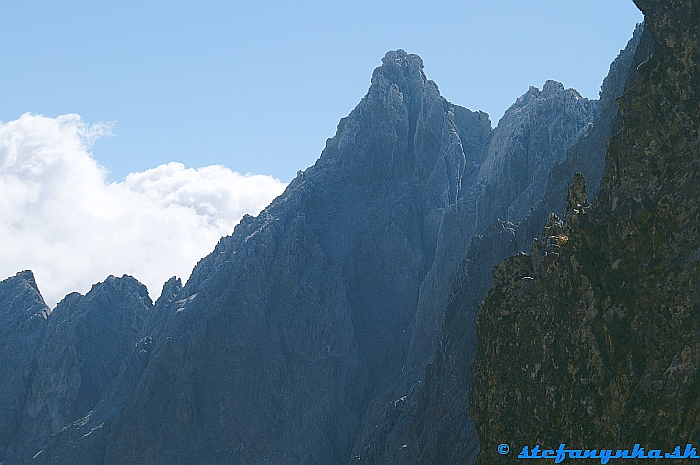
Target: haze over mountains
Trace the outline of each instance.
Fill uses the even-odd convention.
[[[561,212],[570,228],[586,222],[582,172],[592,193],[602,185],[606,201],[612,201],[611,179],[625,179],[625,174],[608,158],[606,179],[602,181],[608,138],[623,127],[614,99],[633,88],[659,38],[640,28],[612,66],[597,102],[552,80],[530,89],[513,104],[494,130],[488,116],[447,102],[423,72],[423,60],[402,50],[388,52],[373,74],[371,88],[351,114],[341,120],[315,165],[298,174],[285,191],[256,217],[247,216],[196,267],[184,286],[178,278],[169,279],[155,304],[136,278],[111,276],[84,295],[71,293],[51,312],[44,303],[31,272],[24,271],[0,283],[1,344],[6,355],[0,372],[0,460],[3,464],[232,463],[300,464],[389,463],[442,464],[475,463],[483,439],[489,452],[479,455],[483,464],[493,460],[495,432],[502,427],[496,406],[519,388],[511,385],[505,394],[491,388],[508,384],[497,356],[478,371],[477,429],[468,417],[471,361],[493,356],[495,348],[477,354],[477,308],[492,284],[491,268],[521,250],[533,251],[532,257],[511,259],[497,271],[497,287],[517,282],[524,289],[491,291],[487,303],[516,291],[509,300],[545,298],[520,275],[508,279],[509,263],[526,260],[555,274],[562,227],[548,211]],[[504,342],[496,326],[479,327],[479,345],[517,342],[519,333]],[[698,13],[686,0],[664,8],[650,1],[645,13],[686,8]],[[654,15],[655,31],[666,31],[663,21]],[[561,194],[575,180],[567,204]],[[504,309],[492,303],[488,315]],[[692,96],[692,82],[682,88]],[[537,333],[522,346],[542,338]],[[695,235],[682,243],[697,244]]]

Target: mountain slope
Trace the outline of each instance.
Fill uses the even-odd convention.
[[[5,403],[0,412],[5,430],[2,437],[4,442],[3,453],[5,463],[11,463],[18,455],[35,454],[50,436],[60,431],[67,425],[87,415],[95,406],[116,376],[124,358],[132,351],[134,345],[142,336],[143,326],[152,306],[145,287],[132,277],[117,278],[110,276],[105,282],[94,285],[85,296],[74,292],[63,299],[51,313],[44,303],[31,272],[25,271],[0,283],[0,308],[5,316],[12,316],[13,322],[8,322],[2,342],[4,357],[1,398]]]
[[[184,288],[174,281],[166,283],[162,297],[144,318],[144,331],[98,402],[85,416],[31,447],[17,449],[5,463],[155,463],[345,463],[358,436],[372,426],[384,400],[419,378],[437,343],[446,292],[469,240],[482,223],[475,202],[483,198],[481,184],[497,186],[505,168],[481,170],[494,141],[516,140],[517,130],[492,129],[487,115],[451,104],[440,96],[436,85],[424,77],[421,58],[400,51],[388,52],[373,74],[370,90],[351,114],[341,122],[315,165],[296,177],[285,192],[256,218],[248,216],[198,264]],[[542,93],[531,90],[528,99],[539,105],[554,105],[574,116],[562,121],[563,113],[548,114],[542,121],[556,121],[563,134],[550,145],[538,143],[532,153],[554,162],[553,153],[562,153],[594,118],[596,105],[553,82]],[[510,167],[507,155],[498,166]],[[531,118],[529,128],[539,128]]]
[[[653,41],[653,56],[640,65],[636,85],[618,100],[624,127],[609,142],[605,174],[594,206],[587,207],[583,178],[577,178],[570,189],[563,223],[552,215],[530,257],[523,255],[506,260],[497,268],[494,286],[483,304],[478,317],[479,349],[472,370],[472,392],[470,412],[476,424],[482,448],[478,463],[516,463],[515,453],[500,457],[495,448],[507,438],[513,452],[527,446],[557,447],[561,442],[578,449],[631,449],[634,445],[671,452],[678,444],[698,443],[698,385],[698,310],[700,306],[700,247],[699,224],[700,154],[699,150],[700,104],[698,83],[700,79],[700,5],[691,0],[637,1]]]
[[[245,217],[230,236],[221,240],[213,253],[198,264],[184,289],[175,291],[170,304],[161,306],[151,324],[152,346],[142,349],[147,362],[134,358],[122,369],[138,375],[136,383],[128,376],[115,382],[113,391],[130,392],[129,396],[107,395],[88,418],[53,437],[35,461],[61,464],[74,459],[71,444],[87,448],[85,456],[104,457],[104,463],[194,462],[223,463],[331,463],[345,460],[368,400],[392,385],[404,365],[421,282],[433,263],[443,210],[457,199],[463,180],[483,158],[492,133],[487,115],[452,106],[439,95],[436,85],[424,77],[420,58],[401,51],[388,53],[374,74],[369,92],[350,116],[342,120],[316,165],[305,171],[257,218]],[[107,431],[106,435],[89,442],[81,439],[90,431]]]
[[[474,427],[468,415],[469,395],[469,375],[477,347],[476,330],[477,309],[493,282],[492,269],[505,258],[518,253],[518,244],[536,228],[541,229],[547,216],[540,220],[539,212],[552,205],[563,208],[565,199],[559,200],[559,184],[569,184],[574,175],[574,167],[593,174],[599,184],[605,160],[606,140],[612,129],[612,122],[618,110],[613,100],[622,94],[625,83],[637,65],[647,58],[646,52],[634,56],[643,33],[640,25],[625,48],[613,63],[601,89],[600,112],[592,126],[567,150],[564,161],[552,164],[547,184],[540,175],[538,185],[523,191],[533,193],[546,186],[546,191],[539,205],[518,225],[497,219],[469,241],[465,259],[460,264],[452,288],[443,296],[446,308],[439,345],[420,382],[396,394],[391,404],[383,409],[383,415],[355,452],[363,463],[400,464],[463,464],[475,462],[479,446]],[[532,115],[522,111],[524,101],[538,95],[538,91],[531,89],[508,113],[498,126],[510,129],[511,138],[516,141],[510,153],[517,154],[510,163],[515,164],[524,140],[523,133],[533,134],[550,132],[561,121],[560,110],[549,113],[550,117],[528,127],[526,122],[537,121]],[[552,104],[530,100],[530,108],[551,108]],[[504,201],[499,213],[505,216],[514,210]],[[496,178],[505,184],[510,179],[500,174]],[[527,128],[520,132],[511,131],[513,127]],[[521,124],[513,124],[516,117],[521,117]],[[574,93],[567,98],[576,99]],[[500,142],[496,146],[508,146]],[[542,155],[532,157],[541,160]],[[558,153],[550,149],[547,153]]]
[[[4,355],[0,361],[0,461],[4,460],[7,447],[11,444],[13,438],[21,429],[22,414],[29,390],[33,380],[34,364],[32,357],[33,352],[40,343],[45,330],[45,322],[50,311],[40,294],[31,271],[22,271],[16,275],[0,282],[0,346]]]

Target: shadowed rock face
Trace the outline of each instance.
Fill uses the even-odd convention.
[[[550,80],[542,91],[532,88],[507,113],[503,123],[494,131],[487,115],[448,103],[424,74],[422,60],[401,50],[388,52],[373,74],[371,89],[349,116],[342,119],[316,164],[297,176],[282,195],[256,218],[248,216],[198,264],[184,288],[174,279],[167,282],[155,307],[136,280],[110,278],[85,296],[69,295],[53,312],[34,356],[35,366],[23,416],[23,437],[11,447],[5,463],[194,463],[232,463],[307,464],[346,463],[353,450],[363,451],[384,418],[387,401],[406,391],[420,378],[437,345],[450,284],[474,234],[483,229],[493,212],[528,212],[544,181],[539,171],[554,164],[595,118],[596,104]],[[511,249],[513,225],[498,221],[485,234],[502,236],[504,248]],[[504,179],[532,158],[538,165],[513,187],[506,187]],[[490,202],[494,208],[480,211],[479,202]]]
[[[439,96],[436,85],[424,77],[420,57],[399,51],[389,52],[373,75],[371,88],[355,110],[340,122],[337,134],[327,145],[316,165],[299,174],[284,193],[257,218],[245,217],[230,237],[223,238],[211,255],[200,261],[184,289],[166,284],[168,298],[159,301],[148,323],[150,338],[142,341],[121,367],[119,376],[88,416],[45,441],[35,463],[67,463],[82,456],[99,463],[339,463],[346,460],[367,404],[375,396],[389,389],[402,372],[412,335],[421,284],[434,262],[442,217],[483,159],[492,133],[488,116],[452,105]]]
[[[17,454],[36,453],[49,436],[89,413],[96,405],[113,379],[117,376],[120,365],[142,335],[144,321],[152,306],[145,287],[133,278],[126,276],[121,278],[109,277],[105,282],[95,285],[86,296],[74,293],[64,298],[50,314],[40,295],[31,272],[24,272],[0,283],[0,308],[6,316],[10,311],[25,321],[19,323],[19,331],[10,333],[2,342],[4,353],[11,357],[3,359],[14,363],[5,367],[10,376],[1,378],[7,386],[1,397],[4,401],[12,399],[12,408],[0,411],[4,425],[12,425],[13,429],[7,433],[12,442],[5,458],[6,463],[13,463]],[[16,391],[13,396],[7,390]],[[11,423],[7,417],[15,418]]]
[[[381,419],[373,424],[373,429],[355,451],[363,463],[392,464],[466,464],[475,462],[479,447],[474,426],[468,416],[469,396],[469,375],[477,347],[476,318],[478,307],[493,283],[493,268],[505,258],[518,252],[519,237],[527,237],[536,227],[538,237],[547,217],[541,218],[539,212],[553,205],[564,210],[566,187],[560,200],[560,184],[569,185],[576,169],[592,173],[593,181],[599,184],[605,162],[606,141],[612,130],[612,122],[618,110],[614,100],[621,95],[626,81],[635,82],[628,77],[648,55],[634,56],[643,32],[640,25],[627,46],[613,63],[601,89],[600,113],[593,124],[567,151],[563,163],[553,165],[546,184],[540,175],[537,180],[539,189],[546,185],[546,192],[537,208],[517,225],[497,219],[470,241],[462,244],[458,250],[467,250],[466,256],[459,266],[453,287],[440,295],[445,312],[439,344],[420,382],[395,393],[388,407],[384,403]],[[532,114],[523,112],[522,108],[558,107],[577,100],[574,92],[564,93],[555,82],[547,85],[554,102],[541,101],[542,92],[532,89],[514,105],[500,123],[496,134],[489,150],[495,152],[494,146],[508,146],[503,140],[517,140],[515,147],[522,147],[522,133],[541,133],[561,123],[561,117],[556,111],[539,113],[543,117],[536,123]],[[455,231],[466,221],[457,222],[447,214],[443,220],[443,226],[451,219],[450,227]],[[550,155],[562,149],[560,144],[539,151]],[[493,177],[492,185],[498,182],[505,183],[500,175]],[[508,148],[507,153],[519,153]],[[501,213],[508,211],[502,206]]]
[[[45,329],[46,318],[50,311],[40,294],[31,271],[22,271],[15,276],[0,282],[0,347],[2,347],[2,358],[0,358],[0,461],[4,460],[6,449],[21,428],[23,411],[28,391],[33,379],[34,365],[32,354],[40,342]]]
[[[70,422],[86,415],[97,403],[117,372],[123,360],[142,336],[144,320],[152,305],[145,286],[129,276],[118,278],[111,276],[104,282],[96,285],[84,296],[77,293],[70,294],[59,303],[50,315],[41,345],[36,354],[37,365],[26,408],[24,427],[30,436],[47,436],[58,431]]]
[[[557,81],[546,81],[542,91],[533,86],[507,110],[495,129],[482,163],[473,169],[471,177],[462,180],[462,189],[456,202],[447,208],[443,217],[434,265],[422,285],[416,325],[407,363],[408,369],[422,371],[437,347],[441,332],[443,316],[454,277],[473,236],[487,230],[496,219],[519,221],[539,203],[547,185],[547,174],[552,166],[561,161],[569,148],[589,130],[597,114],[597,102],[582,98],[575,89],[566,89]]]
[[[605,156],[607,149],[607,142],[610,136],[621,129],[622,123],[615,100],[634,85],[638,73],[636,68],[651,56],[653,46],[651,36],[640,23],[636,29],[632,38],[625,48],[611,65],[609,73],[601,86],[598,117],[593,125],[567,152],[566,158],[552,167],[548,177],[545,195],[537,207],[525,217],[516,230],[519,251],[529,252],[532,240],[539,237],[550,212],[554,212],[560,216],[564,215],[565,201],[568,189],[576,172],[583,174],[588,183],[588,193],[592,200],[597,196],[605,167]]]
[[[597,102],[582,98],[575,90],[566,91],[562,85],[555,81],[547,81],[541,91],[534,87],[518,99],[512,107],[505,113],[494,134],[494,143],[490,146],[487,158],[480,168],[479,176],[482,181],[478,186],[483,199],[479,204],[481,230],[498,217],[515,223],[521,221],[543,198],[547,184],[547,178],[552,164],[563,162],[568,148],[590,129],[597,111]]]
[[[630,449],[637,443],[646,448],[672,452],[676,445],[700,442],[699,326],[700,292],[700,239],[699,232],[700,200],[700,88],[700,5],[690,0],[638,1],[638,5],[645,15],[645,26],[653,39],[653,56],[639,66],[636,84],[618,101],[624,126],[610,139],[605,173],[596,202],[592,207],[572,208],[581,197],[580,182],[571,187],[565,223],[552,218],[531,253],[507,259],[496,269],[494,285],[482,306],[478,317],[479,347],[472,371],[471,415],[476,424],[482,449],[478,463],[516,463],[515,453],[503,458],[495,449],[507,437],[512,451],[537,444],[552,448],[563,442],[576,448]]]

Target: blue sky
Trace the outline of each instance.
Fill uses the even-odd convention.
[[[494,127],[505,109],[532,84],[540,88],[547,79],[556,79],[594,99],[609,66],[642,17],[631,0],[595,0],[383,1],[135,1],[15,1],[0,4],[0,122],[13,121],[26,112],[54,117],[77,112],[85,123],[113,122],[112,137],[102,137],[91,150],[96,160],[109,170],[109,180],[120,181],[130,172],[143,171],[174,160],[194,168],[220,163],[235,171],[268,174],[288,183],[298,170],[313,164],[341,117],[345,117],[366,93],[372,72],[388,49],[402,48],[423,58],[427,76],[437,82],[442,94],[451,102],[490,113]]]
[[[490,113],[493,122],[532,85],[539,87],[552,78],[595,99],[610,65],[642,17],[630,0],[573,0],[385,1],[189,1],[121,0],[65,1],[7,0],[0,4],[0,280],[26,269],[33,270],[41,292],[51,307],[72,290],[84,293],[109,275],[130,274],[146,284],[153,299],[173,274],[186,280],[197,261],[210,252],[221,236],[230,234],[244,213],[255,215],[283,190],[296,173],[314,163],[339,121],[351,111],[367,91],[373,70],[388,50],[400,48],[423,57],[426,75],[435,81],[448,101]]]

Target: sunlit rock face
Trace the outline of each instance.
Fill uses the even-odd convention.
[[[573,182],[562,222],[553,216],[530,254],[506,259],[495,271],[495,282],[481,308],[478,319],[479,346],[472,371],[471,414],[477,428],[482,450],[477,463],[517,463],[517,452],[538,444],[555,449],[561,442],[577,449],[632,449],[635,444],[672,453],[677,445],[700,442],[698,390],[700,282],[700,235],[700,155],[698,146],[700,122],[700,48],[700,5],[692,0],[637,1],[652,39],[653,55],[639,65],[636,83],[618,100],[623,126],[609,141],[605,172],[596,201],[589,207],[582,201],[581,180]],[[497,444],[508,441],[512,452],[507,458],[497,453]]]
[[[374,73],[369,91],[349,116],[342,119],[316,164],[298,175],[281,195],[257,217],[245,216],[231,235],[222,239],[211,254],[200,261],[184,287],[176,280],[169,280],[155,305],[132,278],[110,278],[85,296],[69,295],[47,319],[44,337],[33,353],[35,378],[28,385],[22,420],[23,435],[9,447],[5,463],[89,464],[156,463],[231,463],[307,464],[345,463],[367,447],[385,423],[387,402],[407,394],[420,379],[438,344],[451,283],[475,233],[498,234],[504,239],[498,254],[511,253],[512,224],[492,220],[491,216],[529,211],[541,191],[542,175],[584,134],[596,116],[596,104],[550,80],[541,92],[533,87],[508,111],[505,125],[493,130],[488,115],[451,104],[441,97],[436,84],[425,77],[421,58],[400,50],[388,52]],[[515,186],[507,186],[503,178],[519,172],[522,162],[533,166]]]

